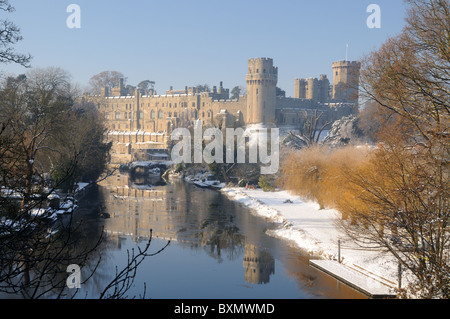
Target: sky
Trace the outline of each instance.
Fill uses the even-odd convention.
[[[85,88],[92,76],[106,70],[120,71],[126,76],[128,84],[135,85],[144,80],[156,81],[156,92],[163,95],[172,85],[175,90],[206,83],[211,87],[222,81],[225,89],[240,85],[245,86],[248,58],[271,57],[278,68],[278,86],[286,91],[287,96],[294,96],[294,78],[318,77],[325,73],[332,82],[332,62],[345,59],[356,60],[376,49],[390,37],[399,34],[405,24],[406,5],[403,0],[233,0],[126,0],[8,0],[16,8],[14,13],[1,13],[0,19],[12,20],[21,30],[23,40],[14,46],[18,52],[32,54],[31,67],[59,67],[67,71],[72,77],[72,81]],[[66,21],[73,12],[66,12],[69,4],[77,4],[80,9],[80,28],[69,28]],[[374,12],[366,12],[369,4],[377,4],[380,9],[380,28],[368,28],[367,19]],[[22,74],[29,70],[17,65],[8,64],[0,66],[2,74]]]

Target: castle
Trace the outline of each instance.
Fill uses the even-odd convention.
[[[305,114],[321,113],[320,124],[334,121],[344,116],[358,112],[358,90],[360,66],[359,62],[341,61],[333,63],[333,82],[332,86],[324,74],[318,79],[295,79],[295,98],[277,96],[278,68],[274,66],[272,58],[257,58],[248,60],[248,72],[246,76],[247,94],[236,99],[230,99],[230,90],[224,88],[222,81],[218,87],[214,86],[211,91],[201,92],[197,88],[187,87],[182,90],[169,90],[163,95],[158,95],[151,91],[145,94],[138,90],[132,95],[126,95],[122,80],[117,88],[104,88],[99,96],[84,95],[83,102],[93,103],[104,120],[108,133],[106,138],[112,145],[110,162],[115,164],[126,163],[138,159],[157,159],[167,147],[170,140],[170,134],[176,127],[188,127],[201,120],[203,126],[228,127],[243,127],[253,124],[263,124],[269,127],[299,127],[305,119]]]

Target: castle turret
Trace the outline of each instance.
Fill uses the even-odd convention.
[[[278,76],[278,68],[273,66],[273,59],[267,58],[248,59],[248,73],[246,77],[247,87],[247,124],[253,124],[262,123],[270,125],[275,123],[276,93],[276,87]]]
[[[330,83],[327,77],[328,76],[321,74],[319,80],[319,102],[321,103],[325,103],[329,101],[329,95]]]
[[[304,79],[296,78],[295,81],[294,97],[300,99],[305,99],[306,97],[306,80]]]
[[[360,63],[353,61],[341,61],[332,63],[333,73],[333,91],[332,96],[333,100],[341,102],[354,103],[358,103],[358,92],[360,69]]]

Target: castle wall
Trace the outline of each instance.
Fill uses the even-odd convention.
[[[132,161],[137,152],[148,149],[166,149],[172,132],[177,127],[189,127],[197,120],[201,120],[204,126],[229,127],[242,127],[248,124],[263,123],[270,126],[298,125],[305,114],[323,113],[320,123],[331,122],[345,115],[355,112],[354,104],[336,103],[323,104],[324,100],[329,101],[329,80],[323,75],[319,79],[296,79],[296,98],[276,97],[276,86],[278,78],[278,68],[273,66],[273,60],[268,58],[258,58],[248,60],[247,95],[236,100],[229,100],[229,90],[223,88],[222,82],[210,92],[198,92],[196,88],[186,88],[182,90],[168,90],[165,95],[141,95],[137,89],[133,96],[122,96],[123,84],[116,88],[102,90],[103,96],[84,96],[84,99],[94,104],[105,124],[108,133],[105,137],[108,142],[112,142],[111,163],[124,163]],[[339,88],[343,81],[357,81],[359,70],[358,65],[348,61],[349,65],[333,64],[335,70],[347,70],[334,79],[334,86]]]
[[[276,105],[276,117],[278,126],[298,126],[303,122],[306,116],[308,117],[322,114],[317,126],[321,126],[328,122],[333,121],[336,115],[336,112],[332,111],[329,106],[318,103],[310,99],[282,98],[277,98]]]

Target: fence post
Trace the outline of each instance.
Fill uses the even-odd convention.
[[[338,262],[341,263],[341,242],[342,241],[338,240]]]

